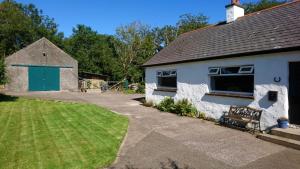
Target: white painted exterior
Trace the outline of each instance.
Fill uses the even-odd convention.
[[[234,21],[238,18],[244,16],[244,10],[243,8],[236,5],[230,5],[232,6],[228,6],[226,9],[226,19],[227,23],[233,22]]]
[[[265,129],[276,124],[276,120],[281,116],[288,116],[289,103],[288,105],[289,62],[293,62],[300,61],[300,51],[293,51],[295,52],[290,52],[242,57],[194,62],[150,67],[146,67],[146,100],[158,103],[166,96],[170,96],[177,100],[187,98],[196,106],[199,111],[206,113],[206,116],[218,119],[223,115],[223,112],[229,110],[230,105],[240,105],[249,106],[254,108],[263,109],[261,120],[262,129]],[[210,79],[208,72],[209,67],[232,66],[237,66],[239,65],[254,65],[255,72],[254,77],[254,99],[234,98],[230,97],[212,96],[204,95],[210,92]],[[154,91],[157,87],[156,71],[175,69],[177,70],[177,92],[170,92]],[[271,90],[274,91],[278,91],[278,101],[274,102],[268,101],[267,93]],[[274,77],[281,78],[281,82],[274,82]]]

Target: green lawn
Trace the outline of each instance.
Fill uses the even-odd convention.
[[[0,104],[0,168],[5,169],[18,168],[22,169],[26,168],[30,169],[39,168],[53,169],[64,168],[99,168],[109,165],[114,161],[120,145],[127,131],[128,121],[126,117],[118,115],[106,109],[95,106],[94,105],[37,100],[21,98],[14,99],[7,97],[3,100],[3,95]]]

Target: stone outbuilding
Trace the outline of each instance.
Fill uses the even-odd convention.
[[[46,38],[43,38],[9,56],[5,60],[6,68],[6,72],[9,80],[5,90],[18,92],[33,91],[74,91],[78,90],[78,62],[73,58],[62,50],[56,46]]]

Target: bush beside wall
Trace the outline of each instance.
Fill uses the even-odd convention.
[[[205,119],[205,114],[201,112],[198,111],[195,106],[191,105],[193,104],[189,102],[188,99],[183,99],[176,102],[170,97],[165,97],[160,103],[155,106],[155,107],[161,111],[174,113],[181,116],[195,117]]]

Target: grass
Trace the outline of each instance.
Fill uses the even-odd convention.
[[[128,120],[125,116],[118,115],[108,110],[94,105],[37,100],[21,98],[16,98],[4,97],[0,95],[0,168],[7,169],[17,168],[24,169],[44,168],[47,169],[72,168],[99,168],[107,166],[114,161],[122,140],[126,133],[128,124]]]
[[[123,92],[125,94],[137,94],[137,92],[131,89],[124,89]]]

